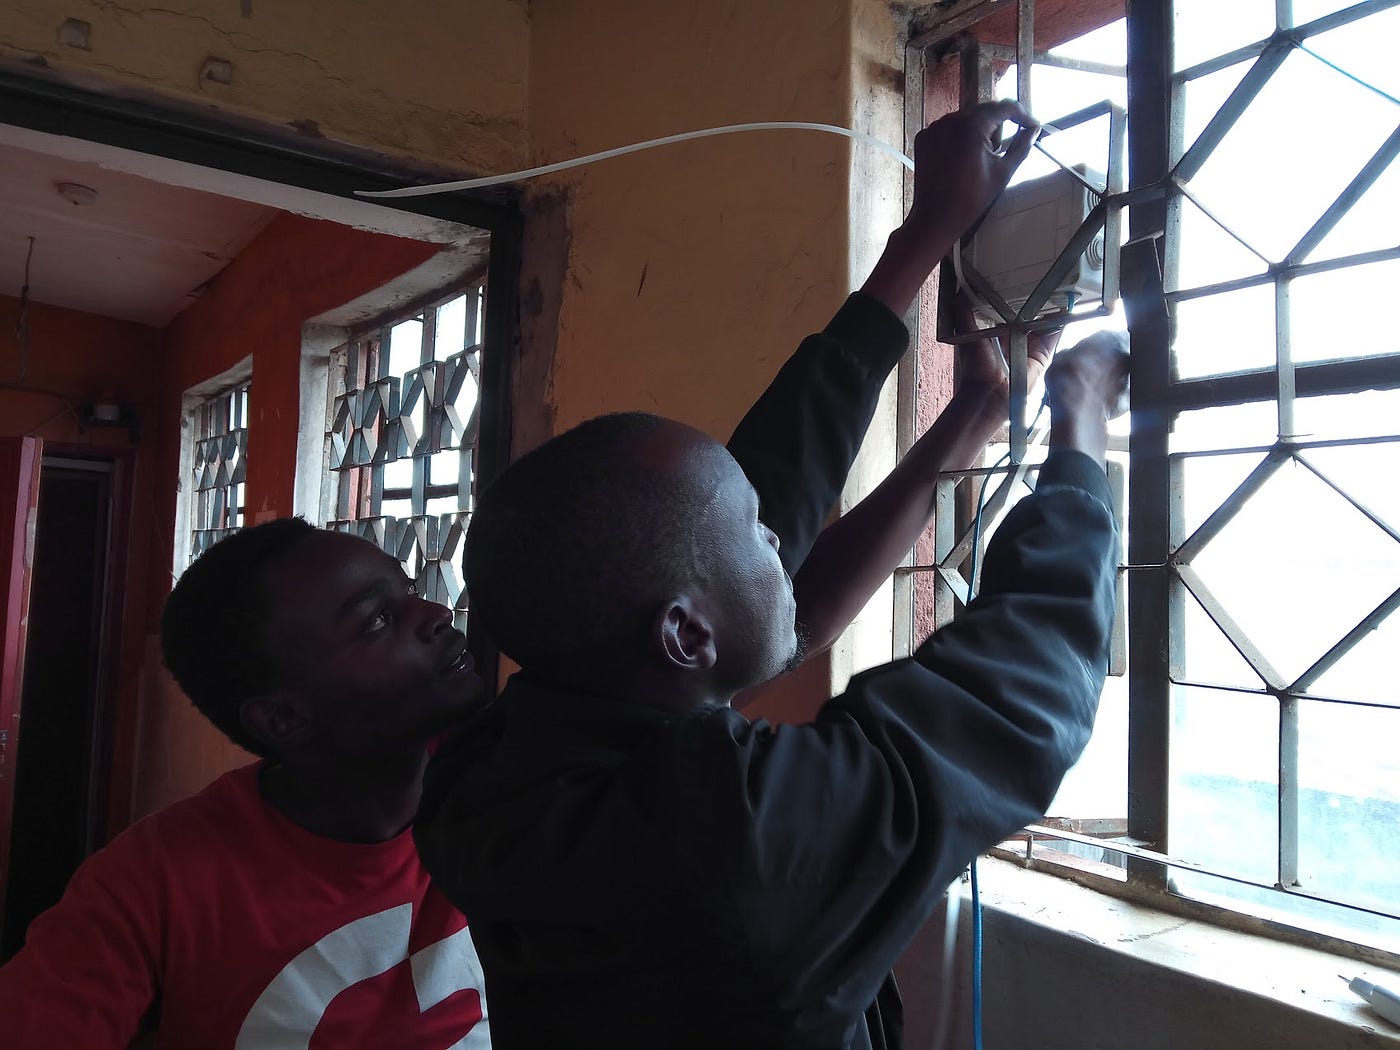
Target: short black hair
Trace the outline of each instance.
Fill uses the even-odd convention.
[[[242,703],[274,686],[277,670],[267,649],[266,628],[270,600],[266,585],[268,569],[319,530],[300,517],[279,519],[242,529],[214,544],[183,573],[167,599],[160,626],[164,663],[195,707],[236,744],[256,754],[267,756],[267,748],[244,729],[239,714]]]
[[[465,555],[465,575],[472,614],[501,650],[524,668],[558,679],[571,677],[570,665],[582,664],[595,670],[633,660],[648,631],[649,614],[695,571],[695,522],[707,497],[683,472],[660,469],[641,454],[647,435],[679,424],[643,412],[600,416],[566,431],[514,462],[482,495],[469,527]]]

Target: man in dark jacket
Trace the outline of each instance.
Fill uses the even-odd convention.
[[[467,573],[476,615],[523,671],[431,764],[416,834],[422,856],[441,888],[472,917],[497,1047],[890,1047],[898,1044],[897,1001],[888,971],[946,888],[971,858],[1042,812],[1087,740],[1106,669],[1117,543],[1103,468],[1107,419],[1124,408],[1127,356],[1117,337],[1097,337],[1062,355],[1047,375],[1053,446],[1034,493],[1011,512],[987,551],[982,592],[961,620],[930,638],[913,657],[860,674],[807,725],[775,728],[746,720],[728,706],[738,692],[777,673],[798,655],[792,587],[749,480],[723,447],[688,427],[646,415],[609,416],[583,424],[520,459],[482,497],[468,540]]]

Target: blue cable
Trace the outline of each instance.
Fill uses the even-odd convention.
[[[973,1039],[975,1050],[982,1050],[983,1043],[982,1022],[982,981],[983,937],[982,913],[979,895],[977,865],[975,857],[970,865],[971,879],[972,922],[972,1007]]]

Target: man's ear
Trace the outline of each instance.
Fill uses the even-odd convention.
[[[665,603],[656,624],[656,637],[664,659],[675,669],[689,671],[704,671],[714,666],[717,656],[712,620],[700,603],[686,595],[677,595]]]
[[[306,735],[313,721],[298,696],[278,691],[244,700],[239,710],[240,721],[245,731],[275,752],[280,752],[295,744]]]

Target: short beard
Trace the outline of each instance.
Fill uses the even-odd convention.
[[[776,677],[782,676],[796,670],[806,660],[810,640],[808,630],[804,624],[797,621],[794,625],[795,643],[793,651],[783,664]]]

